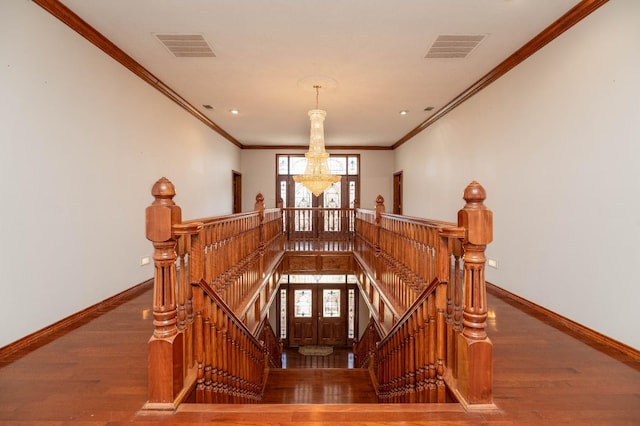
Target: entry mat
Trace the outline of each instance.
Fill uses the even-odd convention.
[[[300,346],[298,350],[300,354],[307,356],[325,356],[329,355],[333,352],[333,348],[334,347],[330,346],[306,345],[308,346]]]

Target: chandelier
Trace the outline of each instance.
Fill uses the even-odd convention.
[[[294,176],[294,181],[300,183],[312,192],[315,196],[319,196],[332,184],[340,181],[341,176],[331,175],[328,164],[329,153],[325,151],[323,122],[326,116],[326,112],[322,110],[318,109],[318,97],[321,86],[313,85],[316,92],[316,108],[308,112],[311,121],[309,150],[304,154],[307,161],[305,171],[303,175]]]

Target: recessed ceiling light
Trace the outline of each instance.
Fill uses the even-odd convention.
[[[239,114],[239,110],[235,109],[230,109],[229,112],[234,115],[238,115]]]
[[[407,110],[403,110],[398,113],[401,115],[407,115],[409,112]]]

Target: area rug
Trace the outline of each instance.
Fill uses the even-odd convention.
[[[329,346],[324,346],[308,345],[306,346],[300,346],[298,350],[300,354],[307,356],[325,356],[330,355],[333,351],[333,347]]]

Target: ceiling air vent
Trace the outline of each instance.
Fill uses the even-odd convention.
[[[466,58],[480,43],[485,37],[485,35],[439,35],[434,42],[425,56],[425,58]]]
[[[153,34],[175,57],[214,57],[216,56],[210,46],[201,34]]]

